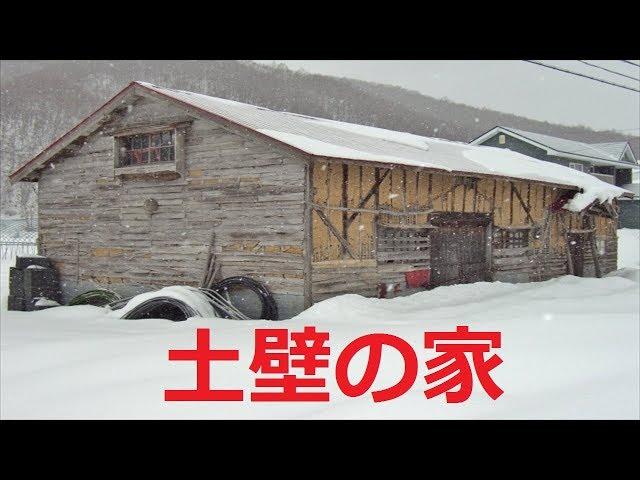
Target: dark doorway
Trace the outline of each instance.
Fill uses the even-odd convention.
[[[587,235],[584,233],[568,233],[569,252],[573,266],[573,275],[580,277],[584,277],[584,263],[585,255],[589,246]]]
[[[491,223],[490,215],[457,213],[435,213],[430,216],[430,223],[437,227],[431,233],[431,287],[485,281],[489,279],[489,267],[487,259],[487,230]]]

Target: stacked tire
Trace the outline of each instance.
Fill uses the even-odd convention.
[[[44,298],[60,303],[61,299],[61,293],[57,273],[47,257],[33,256],[31,257],[16,257],[16,266],[10,268],[8,305],[8,310],[29,311],[38,310],[42,308],[36,304],[39,298]]]

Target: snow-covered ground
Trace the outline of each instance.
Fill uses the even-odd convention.
[[[176,323],[164,320],[118,320],[94,306],[61,307],[39,312],[6,312],[8,262],[2,264],[1,377],[1,418],[424,418],[428,419],[475,418],[640,418],[639,312],[638,251],[640,244],[637,230],[619,231],[620,274],[601,279],[565,277],[535,284],[482,283],[445,287],[393,300],[368,299],[355,295],[345,295],[322,302],[293,319],[281,322],[248,321],[196,318]],[[249,397],[255,376],[249,369],[253,354],[254,328],[287,328],[300,331],[307,324],[330,333],[331,358],[328,370],[323,368],[332,400],[328,403],[251,403]],[[506,393],[493,402],[475,380],[472,398],[461,404],[446,404],[442,396],[427,400],[424,395],[426,368],[423,361],[434,356],[422,346],[424,330],[454,330],[457,325],[469,325],[472,330],[502,331],[502,348],[496,351],[504,362],[492,371],[492,378]],[[357,336],[376,332],[397,335],[412,344],[421,363],[414,386],[400,398],[376,404],[369,393],[357,398],[346,397],[337,386],[334,373],[338,353]],[[169,348],[193,349],[196,327],[211,327],[213,349],[240,349],[239,361],[215,362],[212,368],[212,388],[244,389],[244,402],[164,402],[164,389],[191,389],[195,387],[195,362],[169,362],[166,355]],[[385,347],[374,389],[382,389],[396,383],[403,369],[400,354]],[[355,355],[348,373],[354,384],[362,375],[367,350]]]
[[[640,230],[636,229],[630,229],[627,228],[618,230],[618,268],[640,268]]]

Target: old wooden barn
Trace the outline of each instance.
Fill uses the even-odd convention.
[[[11,181],[38,181],[40,253],[52,259],[62,281],[65,298],[97,286],[132,294],[166,285],[199,285],[207,270],[209,254],[214,251],[220,277],[247,275],[265,283],[277,299],[282,317],[288,317],[322,299],[339,294],[397,295],[416,285],[436,286],[477,281],[538,281],[565,274],[599,276],[616,268],[616,198],[628,193],[581,172],[502,149],[470,145],[288,113],[133,81],[95,112],[11,175]]]

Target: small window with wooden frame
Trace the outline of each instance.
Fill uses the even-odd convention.
[[[378,264],[390,264],[392,263],[409,264],[417,266],[427,264],[429,260],[430,238],[429,233],[432,228],[415,225],[396,225],[379,223],[377,226],[377,247],[376,251]]]
[[[130,127],[112,133],[114,140],[114,166],[116,175],[136,175],[170,176],[177,177],[185,175],[185,156],[184,147],[187,128],[191,121],[184,121],[179,123],[150,125]]]
[[[531,227],[517,228],[512,227],[510,228],[496,228],[493,233],[493,248],[498,249],[506,249],[529,248],[530,238],[531,240]]]
[[[160,132],[144,133],[119,137],[119,150],[118,167],[124,167],[164,162],[175,162],[175,135],[173,130],[158,131]]]

